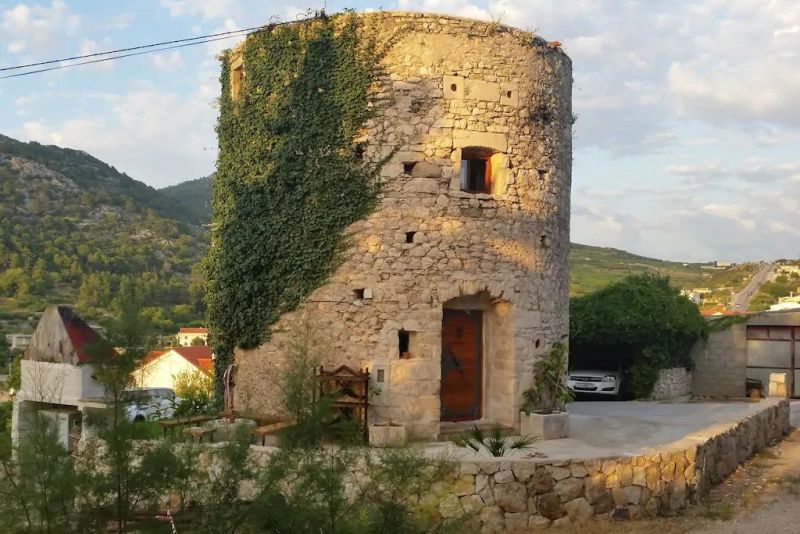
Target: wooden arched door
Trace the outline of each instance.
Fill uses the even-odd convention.
[[[463,421],[481,419],[482,334],[482,312],[478,310],[463,310],[443,309],[441,369],[441,421]]]

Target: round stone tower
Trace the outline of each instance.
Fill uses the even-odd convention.
[[[405,424],[416,436],[434,438],[449,423],[480,420],[512,427],[518,425],[523,391],[531,385],[534,360],[568,334],[568,265],[572,144],[571,61],[560,48],[526,32],[492,23],[428,14],[385,12],[360,15],[363,32],[392,45],[385,59],[386,74],[379,96],[387,102],[359,140],[367,158],[393,154],[380,173],[383,185],[377,210],[349,228],[351,246],[338,270],[295,311],[281,316],[269,341],[256,349],[235,351],[235,408],[243,412],[272,413],[279,411],[279,378],[291,326],[307,319],[321,344],[324,366],[369,367],[373,387],[381,392],[371,397],[370,420]]]

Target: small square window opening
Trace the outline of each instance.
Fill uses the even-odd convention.
[[[460,185],[463,191],[474,193],[491,193],[491,151],[484,149],[462,149]]]
[[[354,295],[357,300],[364,300],[365,293],[365,289],[363,288],[359,288],[354,290]]]
[[[405,242],[408,244],[414,243],[414,237],[416,233],[415,231],[405,232]]]
[[[416,162],[404,162],[403,165],[403,172],[410,175],[412,172],[416,164]]]

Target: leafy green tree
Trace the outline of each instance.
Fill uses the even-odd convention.
[[[691,366],[690,350],[696,341],[707,336],[707,326],[697,307],[669,284],[669,279],[649,274],[643,274],[628,277],[605,288],[570,300],[570,355],[573,366],[599,366],[613,369],[619,366],[632,371],[634,395],[644,397],[650,394],[659,370],[666,367]]]

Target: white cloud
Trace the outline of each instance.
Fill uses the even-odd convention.
[[[112,30],[121,30],[125,29],[129,27],[133,21],[135,17],[133,13],[121,13],[110,18],[103,26],[104,28]]]
[[[167,9],[171,17],[194,16],[200,16],[206,20],[212,20],[229,16],[235,8],[233,0],[161,0],[161,6]]]
[[[117,167],[137,179],[159,186],[207,175],[213,167],[216,156],[216,143],[212,128],[198,128],[198,125],[213,125],[216,113],[211,104],[207,87],[203,87],[188,97],[174,93],[162,93],[150,85],[121,95],[107,95],[103,108],[91,116],[75,117],[56,124],[44,119],[30,120],[23,125],[23,133],[27,139],[56,144],[83,150]]]
[[[468,0],[398,0],[398,8],[402,10],[449,14],[469,18],[484,20],[491,20],[492,16],[488,10],[479,7]]]
[[[183,60],[180,51],[175,50],[169,53],[156,53],[149,56],[153,64],[159,71],[166,72],[173,72],[176,70],[183,68]]]
[[[36,4],[32,5],[21,3],[0,13],[0,34],[10,42],[6,48],[9,52],[17,54],[23,52],[40,55],[44,53],[52,53],[58,43],[66,36],[72,36],[80,25],[80,16],[71,13],[66,3],[61,0],[53,0],[48,6]]]

